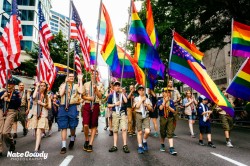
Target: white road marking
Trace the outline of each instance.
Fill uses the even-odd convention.
[[[248,166],[244,164],[237,161],[224,156],[216,153],[211,152],[211,154],[212,154],[223,159],[232,163],[238,166]]]
[[[63,161],[60,165],[61,166],[68,166],[71,161],[74,157],[73,155],[68,155]]]

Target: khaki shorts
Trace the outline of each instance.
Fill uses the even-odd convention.
[[[233,126],[233,121],[232,117],[231,117],[227,115],[220,115],[220,118],[222,122],[222,126],[224,131],[228,131],[232,130]]]
[[[167,119],[161,116],[160,119],[160,132],[161,138],[173,138],[174,128],[174,117],[168,117]]]
[[[136,123],[137,131],[142,131],[143,127],[145,130],[146,128],[150,129],[150,123],[149,114],[146,115],[146,118],[142,118],[142,114],[138,113],[136,113]]]
[[[21,122],[25,122],[26,120],[27,114],[26,116],[26,111],[25,107],[20,107],[18,111],[17,110],[17,115],[14,120],[14,122],[20,121]]]
[[[120,115],[121,114],[116,114],[116,112],[113,112],[112,115],[112,122],[113,132],[115,132],[115,133],[119,131],[119,128],[125,130],[127,129],[127,117],[125,113],[125,112]]]

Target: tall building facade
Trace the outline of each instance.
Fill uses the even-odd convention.
[[[50,11],[51,13],[51,17],[50,22],[51,32],[54,34],[58,34],[60,30],[61,32],[62,30],[62,33],[66,39],[68,38],[69,24],[69,17],[67,17],[63,15],[52,10]]]
[[[23,39],[21,42],[21,49],[24,50],[30,50],[34,47],[34,43],[38,43],[38,4],[39,0],[17,0],[18,7],[20,14],[23,33]],[[0,35],[3,31],[3,29],[8,21],[11,10],[11,4],[12,0],[0,0],[0,21],[1,25],[0,30]],[[46,19],[49,24],[50,18],[50,9],[52,8],[51,4],[51,0],[41,0],[42,8],[43,11]]]

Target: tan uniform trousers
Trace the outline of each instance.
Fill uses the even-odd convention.
[[[17,111],[13,110],[14,109],[11,109],[7,111],[7,115],[5,116],[3,116],[3,112],[1,108],[0,111],[0,152],[3,152],[3,142],[4,140],[8,148],[11,142],[12,144],[13,142],[13,138],[12,138],[10,133],[11,133],[12,126],[14,122],[15,116],[16,118]]]
[[[136,113],[134,109],[130,107],[128,107],[127,110],[128,125],[128,133],[131,134],[135,132],[136,120]]]

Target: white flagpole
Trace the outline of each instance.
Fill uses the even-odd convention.
[[[233,34],[233,24],[234,20],[232,17],[231,30],[231,41],[230,56],[230,61],[229,68],[230,66],[229,73],[228,86],[231,82],[232,78],[231,74],[232,76],[232,51],[233,37],[232,38]]]

